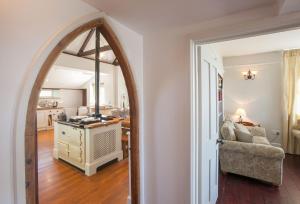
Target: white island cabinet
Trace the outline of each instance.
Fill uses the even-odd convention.
[[[54,158],[63,160],[85,171],[86,176],[90,176],[96,173],[98,167],[106,163],[115,159],[122,160],[123,158],[123,153],[121,143],[121,122],[118,120],[115,121],[90,125],[87,125],[83,127],[78,127],[74,126],[70,123],[66,122],[55,122],[54,127]]]

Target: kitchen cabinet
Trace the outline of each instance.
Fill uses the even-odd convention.
[[[73,127],[72,126],[60,125],[56,123],[55,126],[55,141],[56,139],[55,144],[57,147],[57,152],[58,158],[60,158],[72,164],[73,165],[83,169],[85,168],[85,134],[84,129]]]
[[[123,154],[121,140],[121,123],[119,119],[115,119],[111,121],[104,121],[82,126],[80,127],[71,122],[58,121],[54,122],[54,142],[53,157],[56,159],[61,159],[83,170],[87,176],[91,176],[97,172],[97,168],[111,161],[116,159],[119,161],[123,159]]]
[[[37,113],[37,126],[38,130],[46,128],[48,125],[48,120],[46,115],[47,115],[45,110],[38,110]]]
[[[37,112],[37,129],[40,130],[44,130],[53,128],[53,124],[55,120],[57,120],[59,114],[65,111],[63,110],[65,109],[59,108],[51,109],[38,109]]]

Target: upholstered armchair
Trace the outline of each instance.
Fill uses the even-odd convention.
[[[283,160],[285,156],[284,152],[282,148],[272,146],[267,139],[265,129],[261,127],[252,127],[248,128],[252,138],[251,142],[243,142],[239,141],[235,125],[231,122],[228,121],[224,123],[221,129],[221,133],[224,140],[224,143],[220,147],[220,166],[222,172],[228,172],[253,178],[271,183],[275,185],[281,185],[282,181],[282,168]]]

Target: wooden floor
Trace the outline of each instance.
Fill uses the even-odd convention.
[[[128,161],[124,160],[111,165],[99,171],[94,175],[90,177],[85,176],[83,172],[61,161],[58,161],[52,158],[53,140],[53,131],[40,131],[38,134],[38,163],[39,185],[39,203],[42,204],[123,204],[127,203],[128,187]]]
[[[244,177],[231,174],[220,175],[219,195],[219,199],[217,204],[300,204],[300,156],[290,155],[286,155],[284,162],[283,179],[283,183],[280,187],[276,187],[260,182],[256,180]]]

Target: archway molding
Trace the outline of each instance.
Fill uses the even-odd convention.
[[[38,204],[38,192],[37,145],[36,116],[36,109],[41,88],[49,70],[50,70],[55,61],[62,51],[79,35],[95,27],[100,27],[101,33],[104,36],[114,52],[119,63],[123,74],[128,92],[130,109],[131,136],[130,143],[131,148],[130,163],[131,202],[134,204],[138,204],[139,202],[140,176],[139,178],[139,112],[138,99],[136,85],[131,68],[125,53],[118,39],[104,18],[99,18],[85,23],[72,31],[63,37],[52,50],[42,65],[35,80],[34,84],[31,91],[27,109],[25,131],[25,168],[26,190],[26,204]]]

